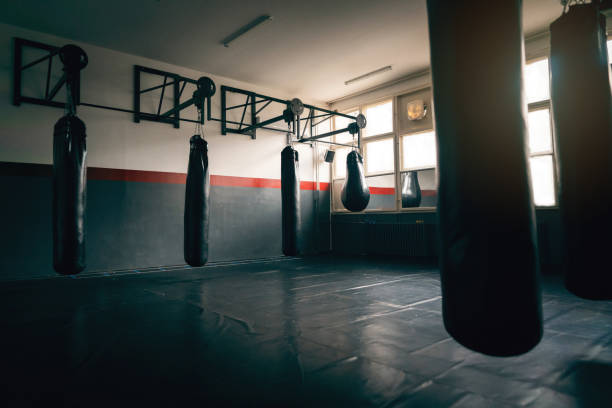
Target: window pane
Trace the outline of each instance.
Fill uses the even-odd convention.
[[[552,206],[556,204],[555,195],[554,179],[553,170],[554,172],[552,155],[548,155],[530,158],[530,168],[534,200],[535,205],[540,206]]]
[[[366,210],[393,210],[396,208],[395,199],[395,176],[391,173],[390,175],[374,176],[366,177],[366,183],[370,192],[370,199]]]
[[[608,41],[607,42],[608,59],[609,63],[611,63],[612,65],[612,40],[610,40]]]
[[[534,111],[528,113],[529,144],[530,152],[532,153],[548,152],[552,152],[552,144],[551,129],[549,109],[543,109]]]
[[[394,170],[394,160],[393,139],[391,138],[367,143],[365,151],[366,155],[365,160],[366,170],[368,174],[374,173],[385,172]]]
[[[388,101],[383,103],[370,106],[366,108],[365,115],[367,120],[367,124],[365,128],[365,137],[389,133],[393,131],[393,108],[392,101]]]
[[[346,174],[346,158],[351,149],[347,148],[341,148],[335,150],[334,163],[334,178],[336,179],[340,178],[344,178]]]
[[[550,99],[549,84],[549,76],[548,59],[544,59],[526,65],[525,72],[525,87],[527,99],[527,103],[530,103]]]
[[[436,165],[436,149],[435,134],[434,130],[429,132],[421,133],[403,136],[402,140],[403,166],[404,169],[419,169],[437,166]]]
[[[314,136],[319,135],[327,133],[331,131],[331,119],[322,122],[314,126]],[[332,141],[330,136],[327,137],[319,140],[328,141]],[[315,119],[314,123],[317,123],[317,119]]]
[[[334,116],[335,124],[335,130],[343,129],[348,127],[349,123],[354,122],[355,121],[341,116]],[[335,141],[339,143],[350,143],[353,141],[353,137],[349,132],[345,132],[334,136],[336,137]],[[356,109],[355,111],[347,112],[345,114],[356,117],[360,113]]]

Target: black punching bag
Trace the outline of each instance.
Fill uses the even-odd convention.
[[[610,82],[610,73],[606,45],[605,18],[592,3],[571,6],[568,12],[551,24],[551,93],[554,127],[557,143],[559,174],[560,178],[559,201],[564,230],[564,242],[566,287],[574,294],[589,299],[612,299],[612,268],[609,255],[611,241],[605,238],[612,229],[612,104]]]
[[[419,207],[422,197],[421,191],[418,179],[418,173],[415,171],[409,171],[404,174],[404,178],[402,182],[401,192],[402,208]]]
[[[300,190],[299,169],[298,152],[290,146],[286,146],[281,153],[281,184],[282,206],[282,249],[284,254],[288,256],[294,256],[299,254],[300,208]]]
[[[364,210],[368,205],[370,198],[370,192],[365,180],[362,157],[357,151],[353,150],[347,156],[347,161],[346,180],[341,192],[341,200],[343,204],[349,211],[356,212]]]
[[[86,130],[85,125],[75,114],[67,114],[58,120],[54,127],[53,148],[53,262],[54,268],[59,274],[69,275],[78,273],[85,268],[85,245],[86,173]]]
[[[207,142],[199,135],[193,135],[190,140],[190,151],[186,184],[184,223],[184,258],[188,264],[195,267],[204,265],[208,259],[209,221],[209,209],[210,179],[208,165],[208,157]]]
[[[435,120],[439,165],[438,208],[440,247],[440,264],[444,324],[450,335],[465,347],[488,355],[509,356],[527,352],[539,342],[542,334],[542,322],[537,251],[533,209],[525,148],[526,124],[526,111],[522,93],[523,37],[521,19],[521,1],[504,1],[476,0],[468,2],[427,0],[428,11]]]

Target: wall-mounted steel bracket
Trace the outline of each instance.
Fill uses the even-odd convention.
[[[63,62],[58,62],[60,47],[53,46],[21,38],[14,38],[13,88],[13,104],[18,106],[22,103],[27,103],[60,108],[65,108],[66,103],[53,100],[60,90],[65,86],[67,79],[66,72],[51,88],[51,74],[54,62],[61,64]],[[23,72],[28,69],[34,66],[47,63],[44,98],[29,96],[23,94]],[[45,51],[45,55],[33,61],[24,64],[23,58],[24,50],[29,48]],[[73,80],[73,88],[72,90],[77,106],[80,102],[80,76],[77,72]]]
[[[175,128],[180,128],[180,111],[193,105],[203,112],[205,108],[209,119],[211,116],[211,98],[214,94],[216,88],[214,82],[207,77],[203,77],[197,80],[184,77],[177,74],[146,67],[134,65],[134,122],[138,123],[142,120],[146,120],[165,123],[173,124]],[[157,112],[153,113],[141,112],[141,95],[157,89],[161,89]],[[141,88],[141,77],[143,74],[154,75],[160,77],[161,85],[158,85],[144,89]],[[163,104],[166,88],[172,87],[172,95],[173,104],[171,109],[162,112]],[[197,87],[190,98],[181,102],[184,91],[187,84],[192,84]],[[200,123],[204,123],[205,114],[200,115]]]
[[[241,89],[221,85],[221,118],[217,119],[209,117],[208,120],[221,121],[221,134],[233,133],[249,135],[252,139],[256,139],[256,129],[264,129],[294,135],[299,142],[309,142],[335,134],[346,132],[356,133],[360,134],[359,130],[365,127],[366,123],[364,115],[360,115],[356,117],[302,103],[299,99],[284,100]],[[335,116],[339,116],[355,120],[347,128],[327,133],[323,135],[312,136],[314,129],[320,124]],[[280,104],[284,109],[282,114],[260,122],[257,115],[272,104]],[[228,97],[231,93],[245,96],[245,102],[237,105],[227,106]],[[228,113],[230,110],[243,108],[240,122],[228,120]],[[274,128],[267,125],[283,121],[289,125],[287,129]],[[306,117],[302,118],[303,112],[308,110]],[[343,145],[337,143],[322,141],[329,144]],[[305,137],[308,129],[311,137]],[[238,125],[235,128],[229,125]],[[247,109],[250,114],[247,116]]]

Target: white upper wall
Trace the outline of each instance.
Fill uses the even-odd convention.
[[[140,65],[171,72],[194,79],[204,76],[210,76],[218,87],[212,102],[212,117],[220,118],[220,86],[226,85],[284,99],[294,97],[279,90],[270,89],[157,61],[0,23],[0,161],[48,164],[52,163],[52,140],[54,123],[64,114],[61,109],[24,103],[19,107],[12,105],[13,36],[58,46],[71,43],[81,46],[89,56],[89,65],[81,72],[81,101],[133,110],[133,65]],[[194,133],[195,124],[182,121],[178,130],[171,125],[146,121],[134,123],[132,114],[80,106],[77,114],[87,125],[88,166],[111,168],[186,173],[190,138]],[[255,141],[248,136],[233,134],[221,135],[219,122],[206,122],[204,132],[209,144],[210,174],[249,177],[280,178],[280,153],[287,139],[283,133],[259,130]],[[299,144],[301,180],[314,180],[312,147]],[[321,164],[321,181],[326,181],[329,172],[327,164]],[[195,109],[180,113],[183,117],[195,119]],[[143,100],[143,107],[158,103],[152,94],[151,100]],[[316,101],[304,101],[320,107],[326,104]],[[242,113],[237,109],[233,115]]]

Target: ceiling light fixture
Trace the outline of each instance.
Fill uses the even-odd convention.
[[[252,21],[248,23],[223,39],[221,43],[225,47],[229,47],[230,43],[254,28],[259,25],[267,21],[272,20],[272,16],[268,15],[261,15]]]
[[[389,65],[378,69],[362,75],[351,79],[346,81],[345,80],[345,85],[349,85],[356,82],[363,80],[382,73],[392,70],[392,67],[393,66]]]

